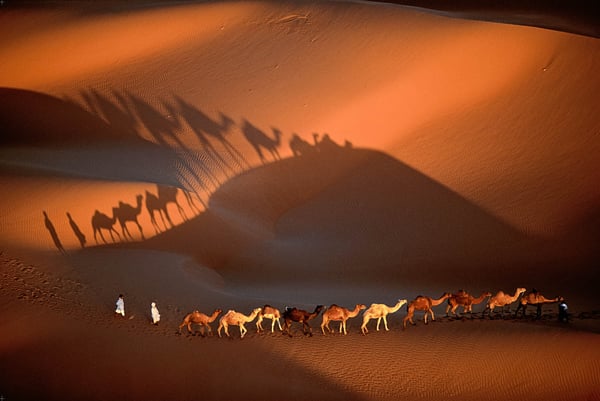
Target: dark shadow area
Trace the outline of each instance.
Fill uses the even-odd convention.
[[[282,134],[280,130],[273,128],[272,129],[274,137],[269,136],[261,130],[249,122],[248,120],[244,119],[241,127],[243,135],[252,146],[256,152],[263,164],[267,162],[267,158],[263,152],[263,149],[268,152],[269,152],[272,159],[271,161],[277,161],[281,159],[278,150],[281,144],[281,138]]]
[[[140,194],[135,196],[136,202],[135,206],[121,201],[120,200],[117,207],[113,209],[113,213],[122,230],[122,238],[125,240],[129,239],[133,241],[134,239],[127,226],[128,222],[134,223],[138,228],[142,239],[145,239],[142,228],[138,220],[138,215],[140,215],[142,211],[142,205],[143,195]]]
[[[208,209],[201,215],[149,241],[147,246],[175,250],[194,255],[200,263],[213,267],[234,280],[287,280],[302,270],[314,278],[343,280],[342,273],[352,281],[368,272],[376,280],[399,279],[408,275],[434,274],[439,269],[456,269],[458,276],[485,275],[491,264],[503,269],[528,254],[529,238],[452,191],[401,162],[381,152],[337,145],[332,140],[325,149],[273,163],[245,172],[225,183],[211,196]],[[390,271],[397,271],[397,278],[377,275]]]
[[[556,0],[498,0],[492,1],[470,0],[449,1],[443,0],[383,0],[383,2],[424,8],[443,13],[452,17],[454,13],[457,18],[466,18],[476,20],[489,21],[545,28],[588,36],[600,38],[600,13],[595,3],[583,0],[568,1]]]
[[[71,227],[80,244],[81,248],[85,248],[86,242],[86,237],[82,231],[80,229],[78,225],[73,219],[70,213],[68,211],[66,214],[69,221],[69,224]]]
[[[45,226],[49,233],[52,239],[55,246],[60,253],[65,254],[66,254],[66,251],[63,246],[59,238],[56,230],[52,222],[49,218],[46,211],[43,211],[44,218],[44,222]]]
[[[103,234],[103,230],[108,232],[110,234],[113,244],[115,241],[115,235],[120,242],[121,238],[120,235],[114,228],[117,218],[117,208],[113,208],[111,217],[103,213],[98,210],[95,211],[91,219],[91,225],[93,230],[93,234],[96,244],[99,244],[98,234],[105,244],[108,244]]]

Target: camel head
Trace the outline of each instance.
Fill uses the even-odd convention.
[[[527,291],[526,288],[517,288],[516,293],[517,297],[518,296],[526,292]]]
[[[399,299],[398,301],[399,307],[401,307],[408,302],[407,299]]]

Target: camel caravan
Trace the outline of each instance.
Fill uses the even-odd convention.
[[[486,303],[481,315],[482,320],[487,315],[491,320],[499,315],[502,319],[507,312],[511,315],[510,306],[516,303],[515,319],[519,313],[525,318],[527,305],[531,305],[537,308],[535,319],[541,318],[543,304],[559,303],[559,321],[568,321],[567,307],[563,297],[546,298],[535,289],[526,294],[526,288],[517,288],[512,295],[500,291],[495,294],[485,291],[476,297],[463,290],[452,293],[445,292],[438,298],[419,295],[412,302],[402,298],[394,305],[372,303],[368,308],[363,304],[357,304],[351,309],[333,304],[329,306],[317,305],[312,312],[294,307],[287,307],[282,311],[268,304],[254,309],[247,315],[231,309],[219,318],[217,332],[219,337],[225,336],[230,338],[229,326],[238,326],[242,340],[249,330],[244,326],[256,320],[255,324],[257,333],[264,333],[263,321],[268,318],[271,322],[270,333],[276,333],[276,327],[283,334],[292,337],[292,323],[301,324],[302,332],[305,336],[313,336],[311,322],[321,316],[320,328],[323,335],[329,335],[337,331],[330,327],[330,322],[339,322],[338,332],[343,335],[348,335],[348,321],[362,313],[361,335],[369,334],[367,326],[370,321],[377,319],[376,331],[380,330],[381,321],[385,331],[389,331],[387,316],[398,312],[404,304],[407,312],[402,322],[403,330],[407,329],[407,324],[416,325],[413,319],[416,312],[423,312],[423,322],[428,325],[428,319],[435,321],[433,308],[446,302],[446,317],[461,317],[465,314],[470,314],[473,318],[473,306]],[[181,334],[182,328],[187,327],[188,334],[205,336],[213,334],[210,324],[216,321],[222,310],[217,308],[209,315],[196,310],[186,315],[176,333]],[[195,330],[194,325],[200,326],[200,330]],[[458,307],[463,307],[460,316]]]

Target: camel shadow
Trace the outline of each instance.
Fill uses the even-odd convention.
[[[265,154],[264,156],[263,150],[268,151],[274,161],[282,160],[278,150],[281,143],[282,132],[276,128],[271,128],[273,132],[274,138],[269,136],[261,130],[249,122],[248,120],[244,119],[241,128],[243,134],[246,139],[252,146],[264,165],[267,161]]]

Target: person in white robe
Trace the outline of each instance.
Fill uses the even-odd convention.
[[[160,314],[157,308],[156,303],[152,302],[151,305],[151,309],[152,323],[155,325],[157,325],[160,320]]]
[[[115,313],[124,317],[125,316],[125,312],[123,295],[121,293],[116,303],[116,308]]]

